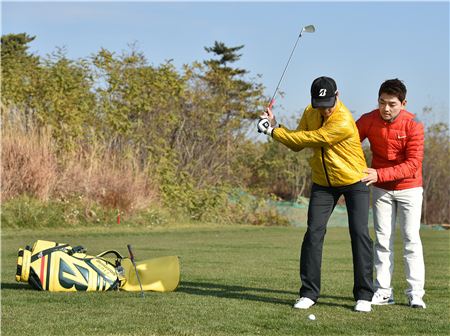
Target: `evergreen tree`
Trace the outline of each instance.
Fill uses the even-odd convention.
[[[205,47],[204,49],[208,52],[214,53],[215,54],[221,57],[220,60],[211,60],[208,62],[215,63],[226,66],[227,61],[228,62],[232,63],[238,61],[242,55],[243,54],[237,54],[236,52],[244,47],[244,45],[242,45],[235,47],[228,47],[222,42],[215,41],[214,46],[212,47]]]

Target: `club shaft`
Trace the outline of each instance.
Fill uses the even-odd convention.
[[[143,289],[139,275],[136,264],[134,259],[134,255],[132,251],[131,245],[129,244],[127,244],[128,252],[129,250],[130,259],[132,263],[135,270],[136,275],[140,288],[141,292],[141,296],[144,297],[144,294]]]
[[[268,107],[271,108],[274,103],[274,100],[278,92],[281,83],[283,79],[294,52],[300,39],[302,36],[303,32],[312,33],[316,32],[315,31],[315,27],[313,25],[310,25],[303,27],[299,34],[292,50],[289,57],[285,67],[279,81],[277,85],[274,93],[268,104]]]
[[[270,101],[269,100],[269,105],[271,105],[278,91],[280,85],[283,79],[289,64],[296,48],[301,36],[302,36],[302,32],[301,32],[298,37],[291,52],[285,67],[278,83],[274,93]]]

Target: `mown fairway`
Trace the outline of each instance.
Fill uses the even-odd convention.
[[[344,228],[329,228],[325,242],[322,281],[322,296],[318,304],[307,311],[293,310],[292,305],[296,299],[299,285],[298,264],[299,246],[304,232],[304,228],[214,227],[157,229],[107,228],[27,232],[3,230],[2,236],[1,275],[2,335],[400,335],[449,335],[449,232],[422,229],[426,266],[426,310],[416,310],[409,308],[403,292],[406,286],[403,273],[403,264],[400,239],[397,239],[395,281],[396,305],[375,307],[371,314],[356,313],[352,311],[354,303],[352,296],[353,275],[348,231]],[[126,255],[126,243],[132,243],[137,260],[166,255],[177,255],[181,257],[181,284],[174,293],[146,293],[144,300],[136,293],[116,292],[94,293],[51,293],[34,291],[26,284],[15,283],[15,277],[17,248],[33,243],[38,238],[85,246],[92,255],[107,249],[117,249]],[[318,319],[312,322],[306,317],[313,312]]]

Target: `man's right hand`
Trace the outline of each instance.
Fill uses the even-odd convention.
[[[275,128],[276,126],[277,128],[277,122],[275,117],[273,114],[270,106],[269,105],[266,109],[266,113],[265,111],[264,114],[259,117],[262,119],[268,119],[270,123],[271,126]]]

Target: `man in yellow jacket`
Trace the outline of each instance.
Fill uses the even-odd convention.
[[[328,77],[318,77],[311,85],[311,104],[305,109],[299,125],[296,130],[290,130],[277,124],[270,107],[258,123],[258,131],[271,136],[294,151],[299,151],[307,147],[312,148],[314,153],[310,161],[313,184],[309,203],[307,228],[301,248],[300,269],[300,276],[302,283],[300,290],[300,297],[293,307],[300,309],[308,309],[318,301],[320,293],[322,250],[328,220],[340,196],[344,195],[347,208],[353,259],[354,282],[353,293],[356,302],[355,311],[370,312],[373,293],[372,274],[373,263],[372,258],[372,242],[368,229],[369,189],[361,180],[365,176],[364,172],[367,168],[360,142],[357,127],[350,112],[339,99],[339,95],[335,81]]]

